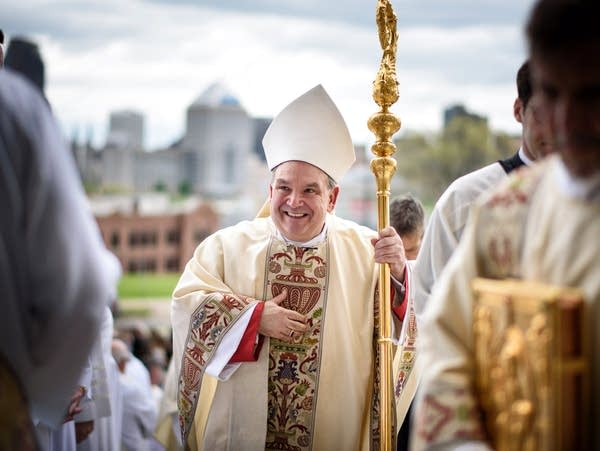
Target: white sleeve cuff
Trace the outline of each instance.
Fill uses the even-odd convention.
[[[258,301],[254,301],[252,306],[245,312],[240,317],[227,333],[223,337],[213,356],[207,366],[205,372],[221,381],[228,380],[242,363],[238,362],[229,365],[228,363],[238,348],[242,338],[247,328]]]

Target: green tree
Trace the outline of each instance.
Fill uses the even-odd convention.
[[[398,161],[398,174],[407,179],[413,190],[418,193],[424,202],[434,202],[454,179],[499,159],[505,158],[515,152],[510,138],[505,134],[496,135],[490,131],[486,121],[479,118],[474,118],[466,116],[455,116],[439,134],[428,137],[413,132],[396,141],[399,151],[396,157]]]
[[[191,184],[189,180],[185,179],[186,180],[181,181],[178,186],[178,191],[181,196],[188,196],[192,193],[192,188]]]
[[[437,169],[433,167],[435,162],[434,157],[434,149],[436,136],[427,136],[421,133],[408,131],[403,137],[396,140],[397,151],[394,157],[397,161],[397,169],[395,173],[395,177],[402,177],[406,182],[406,190],[412,192],[425,202],[431,202],[431,195],[426,182]]]
[[[159,180],[155,182],[153,186],[153,190],[156,192],[166,192],[168,188],[165,182],[161,180]]]

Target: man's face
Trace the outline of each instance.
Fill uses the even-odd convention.
[[[539,94],[542,120],[548,120],[553,134],[555,146],[570,173],[578,177],[589,177],[600,172],[600,59],[596,56],[600,55],[600,45],[588,43],[567,55],[561,54],[550,57],[532,56],[531,60],[535,91]]]
[[[328,178],[323,171],[308,163],[297,161],[288,161],[278,166],[275,170],[273,181],[269,187],[271,218],[281,233],[287,238],[294,241],[305,242],[313,238],[321,232],[325,222],[326,214],[334,209],[339,190],[337,186],[330,191],[327,184]]]
[[[533,96],[529,101],[526,107],[523,106],[523,102],[517,97],[514,107],[514,113],[516,120],[522,124],[522,146],[526,155],[533,160],[537,160],[542,158],[551,153],[554,149],[552,143],[552,134],[548,120],[542,120],[542,114],[540,110],[540,105],[539,96]]]
[[[401,235],[401,239],[404,247],[406,258],[409,260],[416,260],[421,246],[423,234],[423,229],[418,230],[413,232],[413,233]]]

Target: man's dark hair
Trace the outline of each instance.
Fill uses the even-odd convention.
[[[26,38],[20,37],[11,38],[6,51],[4,63],[6,67],[18,72],[32,82],[43,94],[45,86],[45,73],[44,64],[37,45]]]
[[[390,208],[390,222],[400,236],[409,235],[415,232],[420,231],[424,228],[424,210],[421,202],[410,194],[396,197],[391,201]]]
[[[600,27],[598,27],[598,19],[600,15],[600,3],[596,0],[538,0],[533,8],[526,26],[526,33],[529,43],[530,55],[552,56],[561,55],[573,49],[581,48],[582,43],[598,43],[600,39]],[[591,58],[597,58],[597,55],[590,55]]]
[[[530,68],[529,62],[530,61],[526,60],[519,69],[517,73],[516,80],[518,95],[518,97],[521,101],[523,108],[526,108],[533,93],[532,86]]]
[[[327,177],[327,187],[329,190],[333,190],[338,184],[332,177],[325,173]],[[275,179],[275,173],[276,169],[281,165],[279,165],[271,169],[271,183],[273,183]]]

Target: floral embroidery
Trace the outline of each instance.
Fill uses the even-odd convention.
[[[269,355],[268,411],[266,450],[307,450],[311,448],[313,434],[321,352],[323,311],[326,302],[327,274],[327,261],[317,254],[318,249],[286,246],[281,243],[275,252],[269,252],[271,256],[268,265],[267,288],[273,297],[287,289],[288,295],[282,305],[308,316],[309,330],[302,336],[296,338],[290,343],[271,338]]]
[[[179,423],[184,443],[186,442],[193,420],[203,377],[206,366],[209,360],[224,334],[231,326],[252,300],[243,296],[237,296],[230,293],[213,293],[208,295],[193,313],[190,322],[190,328],[186,341],[179,378],[177,402],[179,413]]]
[[[406,382],[412,371],[416,357],[416,350],[417,328],[416,314],[413,306],[410,307],[408,318],[408,324],[406,336],[397,351],[400,353],[400,363],[394,391],[396,402],[398,402],[401,394]]]

